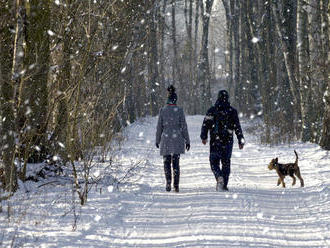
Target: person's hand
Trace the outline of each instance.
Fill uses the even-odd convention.
[[[205,146],[207,144],[207,140],[202,140],[202,142]]]
[[[156,142],[156,147],[159,148],[159,144],[157,143]]]
[[[189,151],[190,149],[190,144],[186,144],[186,150]]]
[[[244,147],[244,144],[239,144],[239,148],[241,151]]]

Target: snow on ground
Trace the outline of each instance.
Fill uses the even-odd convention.
[[[163,170],[162,159],[154,145],[156,118],[147,118],[131,125],[126,131],[127,139],[120,154],[124,163],[147,160],[147,167],[132,185],[116,190],[106,183],[100,184],[90,192],[87,205],[82,208],[71,203],[76,197],[70,184],[52,182],[43,186],[33,183],[22,187],[12,200],[1,203],[3,211],[0,215],[0,246],[7,247],[145,247],[304,247],[330,247],[330,154],[314,144],[298,143],[273,147],[258,145],[257,138],[245,133],[247,143],[243,151],[238,150],[236,141],[232,158],[232,172],[229,184],[230,192],[215,192],[215,180],[209,166],[208,156],[209,148],[201,143],[199,136],[203,116],[188,116],[187,120],[191,140],[191,151],[182,156],[180,162],[181,168],[180,193],[165,192],[165,180]],[[306,187],[300,188],[299,179],[294,187],[290,178],[286,178],[287,188],[276,187],[277,179],[276,172],[268,170],[267,166],[271,159],[278,156],[280,162],[295,162],[294,148],[299,154],[299,164]],[[243,125],[243,129],[249,124],[247,120]]]

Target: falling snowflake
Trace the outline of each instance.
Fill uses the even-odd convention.
[[[27,115],[31,114],[32,110],[29,106],[28,106],[26,110],[25,115]]]
[[[58,142],[58,144],[61,148],[65,148],[65,146],[62,142]]]
[[[26,69],[24,69],[19,72],[20,75],[24,75],[26,73]]]
[[[251,43],[255,43],[259,42],[260,39],[256,37],[253,37],[251,41],[253,42]]]
[[[94,177],[99,177],[100,175],[100,171],[98,170],[93,173]]]
[[[113,192],[114,188],[112,185],[107,188],[108,192]]]
[[[48,35],[53,36],[56,34],[51,30],[49,30],[47,31]]]
[[[36,65],[34,62],[33,64],[29,65],[28,69],[30,69],[30,70],[34,68]]]

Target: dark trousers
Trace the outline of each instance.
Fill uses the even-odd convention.
[[[178,187],[179,185],[180,172],[180,168],[179,164],[180,154],[175,154],[171,155],[168,155],[164,156],[164,169],[165,173],[166,181],[167,184],[171,185],[172,179],[171,164],[173,168],[174,186],[174,187]]]
[[[224,186],[228,187],[227,186],[229,179],[230,172],[231,158],[233,146],[233,142],[224,143],[216,142],[212,144],[211,143],[210,154],[210,161],[211,169],[216,179],[220,176],[223,177],[224,181]],[[220,162],[221,160],[222,168],[220,168],[220,167]]]

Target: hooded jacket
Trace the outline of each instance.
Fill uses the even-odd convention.
[[[230,106],[228,99],[224,99],[218,98],[214,106],[213,106],[208,110],[203,122],[201,130],[201,134],[200,136],[202,140],[207,140],[208,136],[208,132],[210,129],[210,143],[211,147],[216,141],[218,141],[223,144],[227,144],[233,141],[233,133],[235,132],[239,144],[244,144],[244,138],[243,134],[236,109]]]

